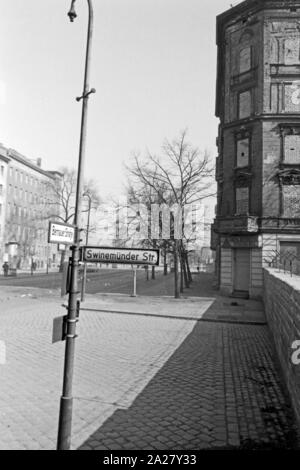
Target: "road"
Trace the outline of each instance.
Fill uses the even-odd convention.
[[[86,290],[87,294],[104,293],[114,293],[131,294],[133,286],[133,275],[131,270],[109,269],[105,268],[96,273],[88,273],[87,279]],[[169,274],[165,277],[162,272],[157,272],[155,280],[151,280],[151,274],[149,271],[149,280],[147,281],[144,269],[137,269],[137,294],[140,295],[158,296],[163,295],[173,295],[174,289],[174,281],[173,274]],[[0,286],[19,286],[44,288],[54,290],[61,288],[62,276],[60,273],[50,273],[48,274],[20,275],[16,278],[12,277],[0,277]],[[185,294],[196,296],[212,296],[217,292],[213,289],[212,276],[205,273],[201,273],[194,276],[197,286],[193,286],[192,289],[186,289]]]

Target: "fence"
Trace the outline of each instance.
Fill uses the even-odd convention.
[[[268,265],[269,267],[278,269],[280,271],[282,270],[283,272],[288,273],[292,276],[300,276],[300,258],[293,253],[287,251],[283,253],[282,252],[274,251],[274,257],[270,259],[270,258],[264,260]]]

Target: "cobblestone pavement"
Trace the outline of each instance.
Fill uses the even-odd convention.
[[[181,345],[135,400],[127,410],[118,409],[79,449],[142,449],[170,450],[175,449],[213,449],[224,448],[251,449],[292,448],[297,446],[296,430],[294,426],[293,415],[279,379],[278,371],[274,359],[274,353],[267,327],[261,326],[212,324],[199,322]]]
[[[196,322],[187,320],[124,315],[111,315],[104,313],[82,311],[80,318],[76,348],[74,383],[74,412],[72,442],[75,449],[91,434],[117,409],[128,407],[191,331]],[[0,307],[0,341],[5,341],[7,356],[6,364],[0,366],[0,449],[54,449],[56,445],[57,425],[62,382],[64,347],[64,343],[51,344],[53,318],[65,313],[59,297],[49,296],[42,291],[26,290],[23,295],[18,287],[16,291],[11,288],[8,294],[2,291]],[[203,314],[212,302],[207,300],[199,300],[198,309],[199,315]],[[184,306],[187,313],[189,309],[187,301]]]
[[[83,449],[190,449],[232,447],[292,447],[296,441],[296,431],[291,410],[281,382],[268,329],[261,321],[256,324],[241,323],[255,312],[255,319],[263,320],[258,314],[258,305],[238,307],[224,304],[220,297],[218,301],[223,321],[227,309],[235,311],[239,324],[222,323],[211,299],[184,299],[177,302],[171,299],[151,299],[152,307],[149,311],[149,298],[134,299],[124,296],[88,297],[80,316],[79,335],[76,345],[72,447]],[[62,380],[64,343],[51,344],[53,318],[64,313],[59,297],[44,291],[10,291],[9,296],[0,287],[0,340],[6,342],[7,362],[0,367],[0,449],[54,449],[56,442],[59,402]],[[117,311],[113,313],[95,311],[100,307]]]

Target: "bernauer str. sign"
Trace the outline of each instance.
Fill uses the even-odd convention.
[[[64,224],[56,222],[49,222],[48,242],[50,243],[73,244],[74,244],[75,234],[75,227],[67,224]]]
[[[116,264],[125,264],[148,265],[156,266],[159,265],[159,250],[151,249],[128,248],[124,248],[89,246],[85,246],[81,248],[82,254],[81,261],[86,262],[90,262]]]

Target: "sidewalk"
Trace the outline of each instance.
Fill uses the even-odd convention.
[[[143,303],[143,299],[133,306],[132,300],[115,296],[113,300],[104,294],[88,301],[84,308],[92,308],[98,303],[98,308],[140,312],[158,317],[181,318],[185,317],[196,321],[192,331],[136,398],[131,406],[118,409],[96,432],[91,435],[79,449],[121,450],[224,449],[253,449],[298,448],[297,428],[284,385],[281,380],[275,353],[263,312],[262,304],[258,301],[244,300],[236,302],[226,297],[218,296],[216,300],[205,299],[211,306],[199,309],[199,298],[188,298],[189,309],[183,307],[185,300],[153,298],[153,307]]]
[[[205,279],[198,277],[201,287],[195,282],[186,299],[176,300],[170,297],[133,297],[117,294],[87,295],[81,309],[75,359],[72,449],[130,449],[185,450],[231,448],[237,449],[292,448],[298,445],[297,431],[292,410],[282,382],[271,338],[260,302],[237,300],[221,297],[205,287]],[[53,318],[65,313],[59,293],[43,289],[6,287],[0,287],[0,340],[5,341],[7,349],[7,363],[0,366],[0,449],[55,449],[63,365],[64,343],[51,344]],[[194,297],[199,291],[208,293],[207,297]]]

